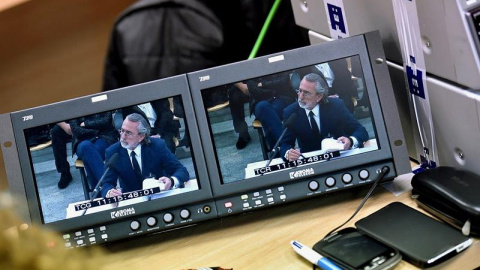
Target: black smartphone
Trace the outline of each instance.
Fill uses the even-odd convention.
[[[366,270],[381,270],[390,269],[400,262],[402,257],[399,251],[380,242],[360,232],[354,228],[345,228],[328,236],[316,243],[313,247],[314,250],[323,256],[331,260],[341,268],[349,270],[355,270],[359,269]]]

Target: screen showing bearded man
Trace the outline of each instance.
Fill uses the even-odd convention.
[[[119,157],[117,163],[113,165],[105,177],[105,180],[102,186],[102,197],[109,197],[119,196],[123,193],[142,189],[143,180],[147,178],[155,178],[159,183],[163,183],[166,190],[183,187],[185,182],[189,179],[189,174],[187,170],[170,151],[162,139],[150,137],[150,127],[143,116],[134,113],[127,116],[123,122],[122,127],[119,131],[121,140],[110,147],[106,151],[106,159],[108,160],[113,154],[118,153]],[[121,186],[117,189],[117,178]]]

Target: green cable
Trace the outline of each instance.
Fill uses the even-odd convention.
[[[282,0],[276,0],[273,5],[262,28],[260,33],[252,50],[248,58],[249,59],[255,58],[256,55],[262,43],[266,33],[273,18],[276,12],[281,1]]]

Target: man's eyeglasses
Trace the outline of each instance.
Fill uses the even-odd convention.
[[[127,137],[132,137],[137,134],[134,134],[133,132],[122,129],[119,129],[118,131],[120,135],[124,134]]]
[[[309,92],[305,90],[300,89],[296,89],[295,92],[298,94],[303,94],[303,96],[308,98],[309,97],[313,96],[313,93]]]

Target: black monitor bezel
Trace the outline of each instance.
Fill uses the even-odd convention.
[[[325,174],[379,161],[392,160],[396,157],[401,158],[408,157],[401,148],[404,143],[403,133],[400,126],[388,122],[398,120],[395,103],[388,94],[379,93],[393,91],[387,73],[385,77],[386,64],[378,34],[372,33],[368,35],[361,35],[310,46],[280,53],[187,74],[191,90],[198,121],[202,123],[209,123],[207,113],[202,96],[202,92],[212,88],[241,81],[307,66],[358,55],[360,59],[366,87],[370,101],[373,122],[376,128],[377,142],[380,149],[358,155],[343,158],[309,166],[315,170],[315,175]],[[263,175],[257,178],[251,178],[225,184],[221,182],[218,160],[212,159],[207,159],[207,164],[214,196],[218,198],[249,191],[282,184],[291,181],[288,175],[293,169]],[[211,132],[208,125],[199,125],[202,142],[204,146],[205,156],[215,157],[216,155],[212,141]],[[406,172],[405,162],[398,162],[396,171],[393,175]],[[389,137],[390,131],[395,135]],[[393,105],[390,109],[384,108]]]
[[[14,160],[13,164],[7,164],[7,171],[11,171],[9,178],[10,192],[26,199],[30,216],[30,221],[52,228],[58,231],[68,231],[89,226],[110,222],[112,218],[108,210],[83,216],[70,218],[45,224],[42,224],[41,212],[38,194],[35,187],[35,178],[24,133],[26,129],[80,117],[101,112],[110,111],[124,107],[175,96],[180,96],[184,106],[185,120],[190,134],[192,158],[195,164],[196,173],[199,189],[189,192],[187,196],[177,195],[127,206],[115,208],[115,211],[131,207],[135,207],[135,216],[212,199],[212,194],[198,129],[186,75],[180,75],[168,78],[119,89],[64,101],[11,113],[10,115],[2,115],[3,122],[10,120],[13,132],[6,136],[10,138],[11,146],[2,145],[5,159]],[[14,172],[20,168],[20,172]]]

